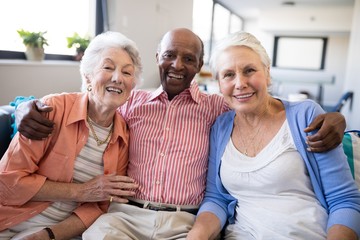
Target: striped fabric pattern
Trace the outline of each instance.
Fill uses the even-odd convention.
[[[147,201],[181,205],[198,205],[202,200],[205,187],[208,158],[210,129],[216,117],[226,109],[223,98],[218,95],[208,95],[200,92],[197,85],[193,84],[190,88],[184,91],[169,102],[165,92],[160,88],[152,93],[135,90],[127,105],[122,108],[121,112],[129,126],[130,134],[130,141],[128,175],[136,180],[140,186],[135,198]]]
[[[351,130],[344,133],[343,144],[344,151],[347,156],[347,158],[352,174],[359,189],[360,191],[360,131],[358,130]]]
[[[98,175],[103,174],[103,160],[102,156],[108,144],[104,144],[98,147],[95,140],[90,131],[90,134],[87,142],[80,152],[75,161],[73,182],[80,183],[86,182]],[[37,227],[40,223],[47,227],[50,223],[54,224],[65,219],[69,217],[72,213],[78,206],[78,202],[62,202],[58,201],[53,203],[41,213],[28,220],[23,222],[15,227],[12,231],[20,232],[32,227]],[[109,131],[112,126],[108,128],[104,128],[95,124],[94,125],[94,129],[97,135],[101,139],[105,139]]]

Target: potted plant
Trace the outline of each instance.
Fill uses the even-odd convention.
[[[22,30],[17,30],[18,33],[20,37],[21,37],[26,48],[25,54],[27,59],[29,60],[36,61],[41,61],[43,60],[45,56],[44,51],[44,46],[48,44],[47,40],[44,36],[46,32],[32,32],[21,29]]]
[[[75,60],[80,61],[84,53],[90,42],[90,38],[88,37],[81,37],[78,33],[74,33],[73,36],[67,38],[68,45],[66,46],[69,48],[75,47],[76,51]]]

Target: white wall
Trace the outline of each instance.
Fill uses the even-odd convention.
[[[354,98],[352,111],[348,111],[344,112],[347,120],[348,128],[351,129],[360,129],[360,76],[360,69],[359,65],[360,59],[360,0],[355,0],[355,7],[354,7],[351,33],[349,51],[347,62],[345,81],[345,85],[344,89],[348,90],[352,90],[354,93]]]
[[[349,32],[351,29],[352,15],[353,9],[349,6],[331,6],[327,7],[321,6],[297,6],[296,8],[288,6],[284,6],[274,9],[267,9],[264,11],[260,12],[259,27],[265,31],[289,33],[312,33],[310,34],[334,33]]]
[[[160,86],[160,81],[155,56],[157,47],[164,33],[174,28],[181,27],[192,28],[192,18],[193,0],[184,0],[180,1],[174,0],[134,0],[130,1],[126,0],[109,0],[109,12],[111,21],[110,24],[110,30],[122,32],[136,42],[140,51],[144,67],[144,71],[143,75],[144,81],[141,88],[154,88]]]
[[[252,33],[259,38],[271,58],[273,54],[274,36],[278,35],[293,36],[313,36],[328,37],[328,42],[324,73],[334,75],[336,83],[324,85],[323,105],[334,105],[344,92],[345,76],[347,64],[346,60],[348,55],[349,49],[350,32],[352,29],[353,21],[352,17],[354,11],[352,7],[323,7],[301,8],[283,7],[276,9],[267,9],[259,13],[259,19],[251,19],[246,21],[244,30]],[[284,84],[279,88],[274,89],[279,90],[278,94],[282,97],[286,97],[292,93],[297,93],[300,91],[307,91],[315,97],[318,93],[318,86],[313,84],[303,84],[296,83],[292,84]]]
[[[160,85],[156,63],[155,55],[158,43],[165,32],[176,27],[181,27],[192,28],[192,0],[184,0],[180,1],[174,0],[108,0],[108,6],[110,17],[110,30],[122,32],[136,42],[140,51],[142,57],[144,69],[143,76],[145,80],[141,88],[154,88]],[[0,60],[0,105],[7,104],[19,95],[27,96],[32,95],[40,97],[50,93],[79,91],[81,83],[78,67],[78,63],[68,62],[61,63],[52,61],[46,61],[42,63],[33,63],[25,61],[12,61]]]
[[[13,101],[16,96],[28,96],[32,95],[38,98],[51,93],[62,92],[69,92],[80,91],[81,81],[79,70],[79,63],[77,62],[46,61],[42,63],[32,62],[24,60],[0,60],[0,105],[10,104],[9,102]]]

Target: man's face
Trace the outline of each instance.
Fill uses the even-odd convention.
[[[197,36],[189,30],[184,29],[180,29],[167,33],[164,37],[161,43],[160,48],[156,55],[161,81],[163,88],[167,93],[169,99],[171,99],[189,87],[191,82],[194,78],[195,74],[199,72],[203,63],[201,58],[200,60],[201,52],[201,43]]]

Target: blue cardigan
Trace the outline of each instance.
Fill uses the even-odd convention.
[[[315,153],[306,151],[306,134],[303,130],[314,120],[316,116],[324,112],[318,104],[310,100],[299,102],[289,102],[281,99],[286,111],[286,115],[294,142],[306,165],[315,194],[321,204],[327,211],[329,215],[327,229],[336,224],[342,224],[354,230],[360,238],[360,193],[352,177],[343,149],[341,145],[330,151],[323,153]],[[207,179],[206,193],[198,214],[202,212],[212,212],[218,217],[221,222],[221,227],[223,227],[227,221],[231,224],[234,223],[237,200],[227,192],[222,183],[220,177],[220,172],[221,158],[231,135],[235,113],[234,111],[229,111],[219,116],[211,129],[210,144],[209,163]]]

